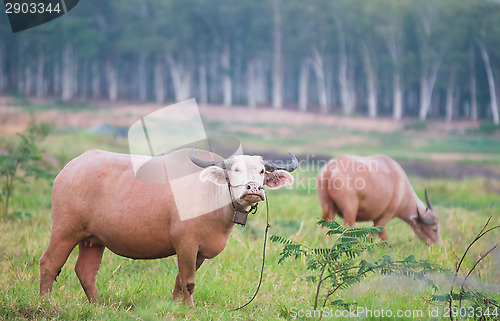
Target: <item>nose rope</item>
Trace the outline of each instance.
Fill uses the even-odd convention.
[[[242,309],[247,306],[254,300],[258,293],[261,285],[262,283],[264,266],[265,266],[266,243],[267,241],[268,231],[271,226],[269,223],[269,212],[268,199],[266,196],[266,226],[264,240],[263,246],[262,263],[259,282],[256,291],[251,299],[245,304],[244,305],[229,311],[230,312],[236,311]]]
[[[271,226],[269,223],[269,209],[268,200],[267,196],[265,197],[266,203],[266,224],[264,240],[263,246],[262,263],[259,281],[257,288],[254,294],[250,300],[245,304],[237,308],[231,310],[228,312],[233,312],[242,309],[250,304],[254,300],[258,293],[260,289],[262,282],[265,263],[266,246],[268,234],[268,231]],[[226,172],[226,181],[227,183],[232,205],[236,212],[236,208],[234,204],[234,200],[231,189],[231,184],[228,176]],[[258,203],[256,203],[250,208],[250,213],[255,214],[257,207]],[[233,185],[238,187],[246,184],[240,185]],[[264,193],[265,195],[265,190]]]

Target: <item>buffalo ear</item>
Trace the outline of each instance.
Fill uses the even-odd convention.
[[[276,170],[270,173],[266,173],[265,177],[264,182],[265,185],[272,189],[276,189],[281,187],[284,186],[290,189],[291,189],[294,179],[292,175],[288,172],[284,170]]]
[[[203,182],[205,181],[209,181],[214,183],[218,185],[222,185],[226,184],[226,176],[225,172],[222,168],[215,166],[210,166],[201,171],[199,176],[201,181]]]

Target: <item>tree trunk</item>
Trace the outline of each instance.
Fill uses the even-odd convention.
[[[6,54],[5,49],[5,45],[4,43],[0,41],[0,93],[4,92],[6,88],[7,77],[6,73],[7,73],[5,66]]]
[[[155,103],[160,104],[164,103],[165,99],[165,87],[164,80],[163,65],[162,61],[160,57],[156,57],[155,59],[154,66],[154,72],[153,70],[154,76],[155,98]]]
[[[496,88],[495,81],[492,68],[490,61],[489,55],[486,48],[482,42],[478,42],[478,44],[484,63],[487,75],[489,89],[490,95],[490,103],[493,120],[494,124],[498,126],[500,122],[499,117],[498,105],[496,95]]]
[[[73,54],[71,73],[72,83],[71,89],[72,91],[72,96],[73,98],[77,96],[78,92],[78,81],[79,67],[81,67],[79,64],[79,62]]]
[[[247,66],[247,103],[248,107],[253,108],[257,107],[256,106],[256,82],[257,84],[256,75],[256,65],[255,60],[252,59],[248,61]]]
[[[146,59],[147,57],[145,53],[141,53],[138,57],[138,72],[137,76],[138,80],[138,92],[139,100],[142,102],[147,101],[147,80],[146,73],[147,75],[146,68]]]
[[[337,97],[338,96],[336,88],[335,71],[332,64],[330,64],[325,66],[325,83],[327,90],[327,101],[329,102],[330,106],[337,106],[339,105]]]
[[[220,60],[222,71],[222,78],[223,100],[223,105],[227,107],[232,105],[232,88],[230,58],[230,50],[229,45],[225,44],[221,56],[221,62]]]
[[[42,98],[44,94],[44,76],[43,78],[44,70],[44,54],[43,52],[40,48],[37,57],[37,72],[36,76],[35,93],[37,98]]]
[[[32,88],[31,90],[32,80],[32,74],[31,65],[29,61],[27,61],[24,67],[24,79],[25,77],[24,86],[24,92],[25,96],[30,96],[31,94]]]
[[[64,101],[70,101],[73,97],[73,69],[72,71],[73,65],[73,47],[71,43],[66,43],[63,48],[62,67],[62,76],[61,83],[62,87],[61,98]]]
[[[281,109],[283,106],[283,86],[282,47],[281,4],[281,0],[272,0],[273,10],[273,78],[273,90],[272,105],[274,109]]]
[[[366,42],[363,42],[362,49],[362,53],[364,68],[366,75],[368,96],[367,100],[368,110],[368,116],[371,118],[377,118],[377,101],[376,78],[376,73],[372,61],[370,51]]]
[[[257,58],[255,65],[255,101],[257,105],[263,105],[268,103],[268,87],[267,74],[268,68],[266,68],[265,61],[261,58]]]
[[[190,94],[191,73],[180,63],[175,61],[172,55],[167,55],[166,58],[168,64],[173,84],[174,89],[175,99],[177,102],[185,100],[189,98]]]
[[[299,81],[299,98],[298,96],[299,104],[299,111],[304,112],[308,111],[307,110],[308,104],[308,96],[309,74],[309,69],[310,59],[308,58],[304,58],[306,59],[303,59],[300,66]]]
[[[99,64],[97,61],[93,61],[91,65],[91,73],[92,81],[91,79],[92,97],[94,99],[99,99],[101,94],[101,80]]]
[[[423,67],[422,75],[420,81],[420,96],[419,119],[425,121],[428,113],[431,106],[432,92],[433,94],[434,87],[444,54],[444,51],[431,66],[427,67]]]
[[[401,85],[400,74],[398,70],[394,70],[393,75],[393,119],[399,121],[402,119],[403,113],[403,95]]]
[[[447,122],[451,122],[453,116],[454,92],[456,76],[456,70],[454,69],[450,72],[446,93],[446,116],[445,118]]]
[[[16,90],[19,92],[24,92],[25,90],[25,85],[26,77],[25,72],[26,72],[25,68],[26,62],[27,42],[25,41],[21,41],[18,48],[17,53],[17,55],[19,58],[17,62],[17,68],[14,68],[16,72],[15,78],[16,80]]]
[[[347,73],[348,65],[346,49],[346,41],[344,32],[342,24],[339,18],[335,17],[334,19],[337,29],[338,34],[339,62],[338,78],[340,90],[340,94],[342,111],[344,115],[350,115],[354,112],[351,100],[348,78]]]
[[[60,94],[62,85],[61,84],[61,76],[60,65],[57,61],[53,66],[53,94],[56,96]]]
[[[82,69],[80,80],[81,78],[81,86],[80,97],[84,98],[88,97],[88,93],[89,73],[89,60],[85,59],[84,61],[83,59],[81,66],[81,71]]]
[[[243,77],[243,60],[241,56],[237,56],[234,63],[234,71],[232,79],[233,87],[232,85],[233,90],[232,99],[232,104],[239,104],[241,105],[244,99],[244,95],[243,93],[244,89],[243,82],[244,82]]]
[[[207,70],[205,62],[203,61],[199,66],[198,70],[199,84],[199,91],[200,103],[205,105],[208,104],[208,93],[207,74]]]
[[[219,74],[218,70],[220,58],[218,54],[213,52],[208,55],[208,63],[207,67],[208,77],[208,101],[213,104],[219,103],[220,99],[220,87]]]
[[[320,108],[321,113],[326,114],[328,111],[327,99],[326,94],[325,78],[324,73],[323,60],[316,47],[313,50],[314,62],[313,64],[317,82],[318,100]]]
[[[476,70],[475,69],[475,52],[474,48],[471,49],[470,66],[470,81],[469,79],[470,87],[470,116],[472,120],[476,121],[478,118],[477,92]]]
[[[356,110],[357,99],[356,88],[355,84],[356,84],[354,73],[354,68],[353,64],[352,64],[348,66],[348,79],[347,77],[348,83],[348,90],[350,105],[349,110],[349,114],[353,114]]]
[[[105,67],[108,85],[108,97],[109,101],[114,102],[117,100],[118,85],[117,82],[117,72],[116,65],[111,61],[111,57],[106,60],[106,65]]]

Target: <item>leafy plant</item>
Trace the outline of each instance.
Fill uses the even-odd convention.
[[[337,235],[334,244],[329,248],[312,248],[284,237],[273,235],[270,240],[284,245],[278,264],[289,258],[299,259],[305,256],[307,263],[307,269],[314,274],[306,278],[309,281],[316,283],[316,287],[314,303],[314,310],[318,307],[320,298],[323,302],[321,306],[325,307],[334,294],[355,284],[360,282],[371,273],[379,273],[383,275],[394,274],[424,280],[435,287],[431,281],[425,277],[426,273],[441,269],[425,260],[418,261],[412,254],[403,260],[395,260],[389,255],[384,255],[378,259],[371,262],[360,257],[364,253],[372,251],[375,247],[388,244],[380,241],[375,242],[372,235],[382,231],[384,227],[344,227],[335,221],[321,220],[316,223],[327,228],[326,235]],[[341,299],[336,299],[331,304],[342,305],[347,304]],[[322,288],[326,288],[326,293],[321,297]]]
[[[427,130],[427,124],[425,121],[419,120],[415,120],[417,121],[412,121],[405,123],[404,128],[404,129],[409,130],[419,131],[423,131]]]
[[[487,134],[493,134],[497,131],[500,130],[498,125],[494,124],[494,122],[490,121],[484,121],[483,123],[482,121],[478,128],[480,132]]]
[[[499,319],[500,315],[500,304],[499,306],[500,297],[499,293],[484,293],[477,290],[467,281],[474,269],[490,254],[497,249],[498,243],[496,244],[482,255],[476,261],[473,266],[465,276],[459,285],[460,288],[457,292],[456,288],[458,277],[464,261],[472,246],[486,234],[496,229],[500,228],[500,226],[495,226],[487,229],[492,217],[490,217],[475,239],[469,244],[461,258],[457,262],[454,276],[451,287],[450,292],[443,295],[434,295],[431,299],[441,302],[446,302],[448,305],[450,319],[454,321],[454,317],[468,316],[472,310],[472,315],[482,320],[495,319]],[[469,307],[463,307],[463,302],[468,302]]]
[[[17,133],[18,141],[7,143],[5,147],[0,154],[0,182],[1,186],[0,199],[2,206],[1,219],[8,218],[9,203],[15,188],[20,183],[26,182],[27,177],[41,178],[51,175],[41,167],[42,155],[42,151],[37,144],[46,137],[50,132],[53,126],[46,122],[36,123],[33,117],[32,117],[25,131],[21,133]]]

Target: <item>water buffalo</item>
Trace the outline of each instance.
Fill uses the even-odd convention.
[[[419,199],[412,187],[403,168],[395,161],[387,156],[383,155],[368,157],[359,157],[342,155],[329,161],[320,171],[317,176],[317,191],[323,214],[323,219],[329,219],[333,220],[336,213],[343,218],[345,223],[352,227],[356,221],[373,221],[375,226],[383,226],[394,217],[398,217],[410,225],[418,237],[429,245],[442,241],[439,230],[439,220],[430,203],[426,192],[426,205]],[[388,240],[385,230],[379,233],[382,240]]]
[[[289,173],[299,165],[293,154],[292,161],[281,166],[263,160],[261,156],[236,155],[224,160],[213,153],[197,150],[195,157],[194,150],[184,149],[165,156],[156,157],[156,163],[160,165],[158,175],[167,175],[166,183],[150,183],[139,180],[134,173],[130,155],[94,150],[85,153],[69,162],[54,181],[52,197],[52,230],[49,245],[40,260],[40,294],[49,293],[57,275],[75,246],[80,245],[75,271],[89,301],[94,302],[99,296],[96,286],[96,277],[105,247],[121,256],[136,259],[154,259],[177,255],[178,272],[173,293],[174,299],[182,295],[185,304],[193,306],[192,296],[195,284],[195,272],[205,260],[215,257],[223,250],[234,225],[233,216],[236,210],[242,212],[266,197],[263,187],[278,188],[282,186],[291,186],[294,177]],[[181,206],[185,212],[188,207],[184,204],[190,204],[193,209],[205,208],[205,212],[181,217]],[[173,190],[174,180],[177,187],[175,196]],[[140,159],[145,156],[134,156]]]

